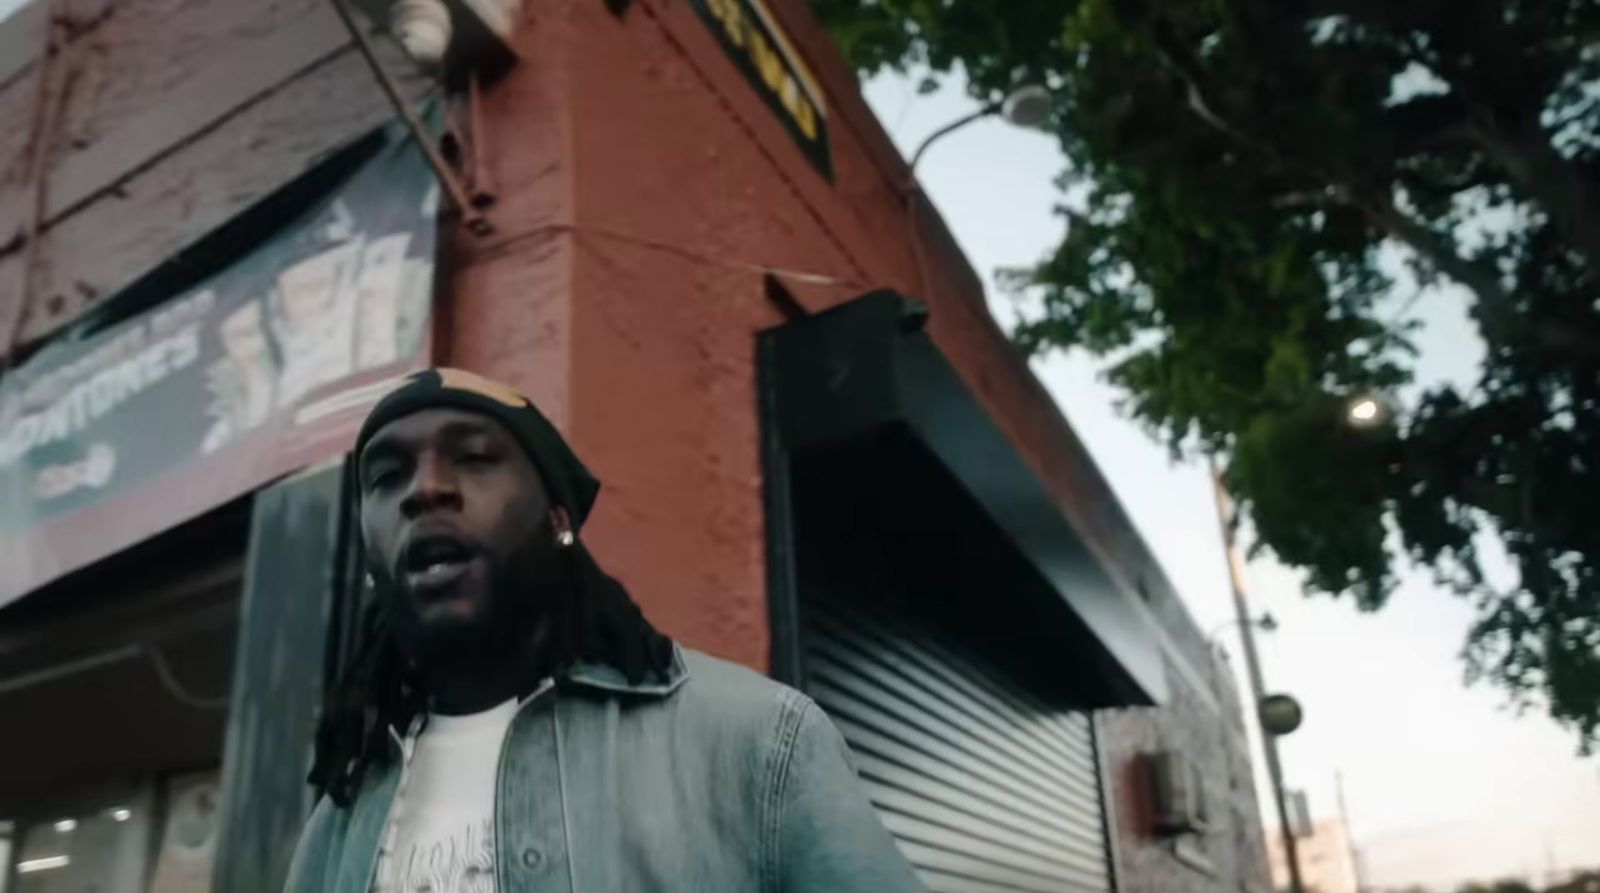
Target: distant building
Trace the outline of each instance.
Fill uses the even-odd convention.
[[[1296,833],[1296,840],[1300,869],[1305,893],[1363,893],[1358,860],[1346,823],[1338,817],[1309,823],[1309,833]],[[1288,890],[1288,873],[1281,836],[1276,833],[1268,834],[1268,858],[1274,889]]]

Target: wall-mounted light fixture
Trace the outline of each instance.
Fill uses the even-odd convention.
[[[396,0],[390,8],[388,18],[390,31],[396,40],[412,59],[427,70],[444,65],[453,35],[453,26],[449,10],[442,0]]]
[[[354,5],[375,25],[385,29],[422,69],[449,82],[458,83],[470,75],[492,80],[514,64],[518,58],[511,40],[522,11],[522,0],[354,0]]]
[[[493,201],[492,190],[483,187],[483,171],[473,170],[479,186],[470,189],[407,101],[393,75],[386,68],[372,44],[369,23],[387,23],[392,37],[412,58],[444,83],[447,89],[464,90],[476,121],[479,84],[497,77],[517,62],[511,39],[523,0],[328,0],[381,88],[422,152],[466,230],[482,236],[494,230],[480,209]],[[359,22],[358,10],[369,22]],[[475,132],[471,137],[475,141],[481,136]]]

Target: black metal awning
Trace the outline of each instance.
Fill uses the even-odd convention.
[[[1161,703],[1166,686],[1157,633],[1146,610],[1115,584],[1039,480],[923,330],[923,306],[892,292],[876,292],[828,311],[762,334],[763,398],[767,429],[769,520],[773,522],[775,623],[784,616],[782,587],[796,585],[786,519],[777,516],[845,474],[852,482],[828,495],[841,517],[873,512],[872,501],[898,503],[908,563],[938,565],[936,580],[961,579],[963,611],[972,616],[1001,611],[1011,618],[1005,647],[1027,648],[1040,671],[1069,679],[1070,696],[1085,708]],[[936,504],[920,500],[930,488],[950,493]],[[774,662],[782,675],[783,649],[775,633]],[[807,477],[790,471],[806,464],[822,470]]]

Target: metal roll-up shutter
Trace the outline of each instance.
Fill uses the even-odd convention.
[[[806,688],[846,737],[869,796],[926,885],[933,891],[1110,891],[1097,756],[1088,716],[1052,709],[951,640],[862,609],[806,599],[803,635]]]

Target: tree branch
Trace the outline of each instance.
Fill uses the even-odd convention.
[[[1516,344],[1586,361],[1600,351],[1600,341],[1588,333],[1568,326],[1538,325],[1528,320],[1517,308],[1512,294],[1502,286],[1494,269],[1487,264],[1462,257],[1448,240],[1406,214],[1389,199],[1378,194],[1356,195],[1341,186],[1324,192],[1325,200],[1356,208],[1372,223],[1409,248],[1436,270],[1473,292],[1477,300],[1469,311],[1489,344]],[[1308,194],[1302,193],[1284,198],[1304,200]]]
[[[1439,115],[1438,122],[1454,118],[1448,128],[1456,135],[1467,135],[1495,161],[1524,195],[1540,205],[1560,232],[1587,258],[1591,266],[1600,269],[1600,185],[1583,174],[1576,165],[1556,151],[1546,130],[1539,126],[1536,113],[1508,123],[1495,109],[1507,107],[1507,85],[1515,85],[1513,94],[1524,108],[1537,109],[1561,70],[1551,65],[1531,65],[1512,31],[1502,26],[1492,5],[1465,13],[1469,19],[1446,19],[1430,32],[1439,45],[1444,59],[1476,59],[1479,63],[1471,67],[1435,66],[1450,85],[1451,95],[1419,98],[1395,108],[1400,113],[1410,106],[1425,119]],[[1305,10],[1325,14],[1339,13],[1387,25],[1395,23],[1394,15],[1405,15],[1406,4],[1393,4],[1375,0],[1308,0]]]
[[[1372,223],[1412,249],[1437,270],[1474,292],[1478,300],[1471,312],[1489,343],[1524,343],[1565,354],[1589,356],[1600,347],[1593,340],[1570,330],[1530,326],[1521,316],[1510,293],[1501,284],[1493,267],[1461,256],[1451,242],[1398,208],[1385,188],[1358,188],[1349,178],[1336,174],[1333,168],[1313,159],[1294,156],[1269,140],[1253,134],[1225,118],[1208,98],[1199,70],[1171,37],[1157,26],[1150,32],[1157,57],[1186,85],[1190,109],[1209,126],[1286,169],[1297,170],[1324,186],[1323,193],[1328,200],[1351,205],[1361,211]],[[1302,203],[1311,193],[1298,193],[1285,198]]]
[[[1500,126],[1491,112],[1479,111],[1473,115],[1473,131],[1484,150],[1504,168],[1510,179],[1545,210],[1550,220],[1588,259],[1592,266],[1600,268],[1600,189],[1573,164],[1556,151],[1549,137],[1534,120],[1507,127]]]

